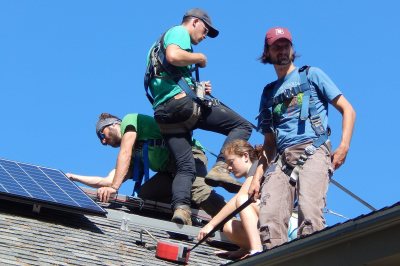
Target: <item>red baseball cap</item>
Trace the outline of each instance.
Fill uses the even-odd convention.
[[[268,30],[265,39],[265,41],[269,46],[279,39],[286,39],[292,42],[292,38],[291,34],[287,28],[279,27],[275,27]]]

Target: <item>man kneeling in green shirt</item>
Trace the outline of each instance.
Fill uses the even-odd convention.
[[[74,181],[78,181],[89,186],[98,188],[98,196],[100,201],[107,202],[113,194],[116,194],[122,183],[129,178],[133,178],[135,182],[135,191],[140,198],[170,203],[175,193],[180,193],[172,190],[172,184],[174,180],[175,172],[175,162],[163,140],[158,126],[153,117],[141,114],[128,114],[122,120],[117,117],[107,113],[102,113],[96,125],[96,133],[103,145],[109,145],[115,148],[120,147],[115,168],[105,178],[94,176],[84,176],[68,173],[67,176]],[[192,150],[196,163],[196,170],[197,174],[192,186],[192,201],[199,206],[211,216],[215,216],[225,204],[224,198],[209,187],[204,181],[204,177],[207,173],[207,160],[202,147],[198,141],[193,139]],[[182,224],[191,225],[190,210],[178,209],[174,213],[172,221]],[[152,178],[148,180],[148,170],[150,169],[156,173]],[[144,184],[140,186],[144,174],[147,177]]]

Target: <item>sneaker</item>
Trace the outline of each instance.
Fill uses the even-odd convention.
[[[176,223],[179,224],[188,225],[192,225],[191,216],[191,210],[190,206],[186,205],[180,205],[176,207],[172,218],[171,221]]]
[[[226,190],[231,193],[237,193],[240,189],[242,185],[242,184],[233,178],[230,174],[228,170],[227,164],[225,162],[219,161],[213,167],[208,173],[206,177],[205,178],[205,183],[210,186],[214,187],[218,187],[218,186],[222,187]]]

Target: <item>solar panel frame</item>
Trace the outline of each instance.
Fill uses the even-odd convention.
[[[14,161],[0,158],[0,199],[19,202],[35,206],[39,206],[69,212],[84,214],[105,215],[107,212],[95,202],[79,187],[64,174],[61,170]]]

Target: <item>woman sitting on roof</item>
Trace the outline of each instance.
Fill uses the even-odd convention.
[[[201,229],[197,237],[200,240],[220,222],[241,205],[248,200],[248,190],[251,183],[258,164],[258,160],[262,155],[262,145],[254,147],[246,141],[242,140],[235,140],[225,145],[223,152],[229,170],[236,178],[247,177],[240,190],[208,224]],[[230,259],[237,259],[263,251],[263,247],[260,240],[258,227],[259,205],[260,201],[258,199],[257,202],[253,203],[240,212],[240,220],[236,219],[232,219],[225,224],[223,228],[224,234],[234,243],[240,247],[238,250],[225,252],[216,254]]]
[[[229,170],[236,178],[247,177],[240,190],[208,224],[201,229],[197,237],[200,240],[220,222],[241,205],[249,198],[247,192],[258,164],[258,159],[262,154],[262,146],[254,148],[247,141],[241,140],[235,140],[225,145],[223,152]],[[224,234],[234,243],[241,248],[236,251],[218,254],[225,256],[230,259],[236,259],[244,256],[247,254],[254,254],[263,250],[257,226],[258,221],[259,203],[259,199],[257,202],[253,203],[242,211],[240,215],[241,220],[232,219],[225,224],[223,228]]]

